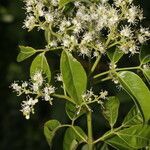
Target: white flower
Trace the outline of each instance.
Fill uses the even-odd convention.
[[[53,15],[49,12],[45,13],[45,19],[47,23],[52,23],[54,19]]]
[[[56,40],[51,41],[49,44],[51,47],[57,47],[58,44]]]
[[[120,35],[123,36],[130,38],[132,37],[132,32],[129,26],[127,26],[123,27],[124,28],[120,31]]]
[[[48,95],[55,93],[55,87],[51,86],[46,86],[48,87],[45,87],[43,91],[44,91],[45,94],[50,94]]]
[[[91,88],[90,90],[86,90],[88,91],[82,95],[82,98],[86,101],[91,102],[93,100],[93,96],[95,96]]]
[[[38,2],[36,6],[37,11],[40,17],[43,16],[44,16],[44,14],[43,7],[44,7],[43,3],[39,2]]]
[[[35,83],[33,83],[32,88],[33,91],[36,92],[39,90],[39,84]]]
[[[103,4],[108,2],[108,0],[101,0],[102,5]]]
[[[103,54],[104,54],[106,50],[104,46],[103,47],[102,43],[98,43],[97,45],[96,43],[96,47],[99,48],[97,50]]]
[[[108,91],[104,90],[106,91],[101,91],[100,94],[100,98],[102,99],[106,99],[107,94],[108,96]]]
[[[28,83],[26,81],[22,83],[22,88],[26,88],[28,85]]]
[[[38,104],[38,99],[29,98],[29,100],[25,101],[23,101],[21,105],[22,107],[23,108],[19,111],[23,112],[23,114],[27,120],[28,118],[29,120],[31,112],[33,115],[34,113],[34,106],[37,102]]]
[[[60,31],[63,31],[61,32],[65,31],[65,29],[71,25],[71,22],[68,20],[63,20],[60,25],[59,27]]]
[[[24,22],[24,24],[23,28],[25,28],[29,29],[29,31],[33,29],[36,24],[36,20],[34,16],[30,14],[30,15],[27,16]]]
[[[138,35],[138,39],[141,44],[142,44],[148,40],[150,39],[150,32],[148,28],[144,28],[142,27],[141,26],[140,31]]]
[[[15,82],[11,84],[12,89],[16,91],[18,94],[18,95],[22,94],[22,87],[17,84],[19,83],[15,83]]]
[[[89,49],[82,44],[79,45],[79,49],[80,51],[79,50],[81,56],[82,54],[84,58],[85,55],[86,56],[90,57],[91,55],[91,53]]]
[[[84,35],[81,43],[84,44],[84,43],[88,43],[93,40],[93,33],[91,32],[89,32],[85,34]]]
[[[41,86],[42,85],[44,80],[41,72],[37,71],[33,76],[32,78],[35,83],[39,86]]]
[[[51,4],[54,6],[58,6],[58,0],[51,0]]]
[[[73,33],[74,31],[74,33],[78,33],[82,30],[82,26],[81,22],[77,21],[77,19],[73,19],[72,22],[74,25]]]
[[[130,45],[129,50],[131,53],[132,54],[138,53],[137,52],[138,48],[136,44],[134,42]]]
[[[59,81],[64,81],[62,79],[62,75],[61,74],[57,74],[55,77],[56,80]]]

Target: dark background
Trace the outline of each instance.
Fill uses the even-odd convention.
[[[35,48],[41,48],[45,45],[44,41],[44,37],[42,32],[33,31],[29,33],[26,30],[22,29],[23,21],[25,17],[24,10],[22,9],[24,5],[21,0],[0,0],[0,150],[48,150],[49,148],[46,142],[45,138],[43,134],[43,127],[44,123],[50,119],[56,118],[62,122],[67,122],[68,120],[63,110],[64,106],[64,102],[56,102],[53,107],[49,106],[43,102],[38,104],[35,115],[33,115],[29,121],[25,120],[20,111],[20,104],[23,98],[24,97],[17,97],[9,88],[10,84],[15,80],[27,80],[29,77],[29,68],[31,61],[27,61],[20,63],[16,63],[16,57],[18,53],[18,45],[22,45],[31,46]],[[140,3],[144,9],[144,14],[147,18],[144,23],[149,27],[150,19],[150,0],[145,0]],[[58,146],[53,146],[53,149],[56,150],[56,149],[61,150],[60,145],[61,147],[62,136],[64,131],[60,131],[62,132],[55,138],[54,142]],[[97,120],[96,115],[93,116],[95,123],[93,123],[98,125],[94,127],[94,133],[100,132],[100,127],[102,119]],[[126,106],[121,114],[124,114],[124,112],[128,106],[133,105],[129,102],[127,103],[122,102],[122,105]],[[85,130],[85,120],[81,119],[79,123]],[[129,99],[126,94],[122,91],[121,96],[125,99]],[[133,60],[128,63],[135,66],[137,62]],[[51,59],[54,64],[55,55]],[[101,129],[105,129],[102,125]],[[54,67],[56,65],[51,65]]]

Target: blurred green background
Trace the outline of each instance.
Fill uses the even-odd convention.
[[[30,120],[26,121],[19,110],[21,101],[22,101],[23,97],[16,97],[16,94],[12,92],[9,88],[10,84],[15,80],[27,80],[29,77],[29,68],[31,61],[27,61],[20,63],[16,63],[16,57],[18,53],[18,45],[22,45],[31,46],[35,48],[43,48],[44,44],[44,37],[42,32],[33,31],[29,33],[26,30],[22,29],[23,21],[25,17],[25,13],[23,9],[24,6],[22,0],[0,0],[0,120],[0,150],[48,150],[49,148],[45,140],[43,133],[43,127],[44,123],[50,119],[55,118],[63,122],[67,122],[68,119],[63,110],[64,106],[64,102],[56,102],[53,107],[47,105],[47,103],[41,102],[36,108],[36,113],[32,116]],[[144,14],[147,19],[143,22],[149,27],[150,19],[150,0],[141,1],[141,6],[144,7]],[[53,146],[53,150],[61,150],[60,145],[61,145],[62,137],[64,131],[61,131],[59,135],[55,138],[54,142],[58,146]],[[103,128],[101,123],[102,119],[101,117],[98,121],[95,114],[94,119],[98,126],[94,126],[94,131],[96,135],[100,132],[100,128]],[[134,65],[139,62],[134,59],[129,62],[129,64]],[[85,120],[83,119],[79,124],[85,128]],[[128,98],[126,94],[122,92],[121,97]],[[58,58],[54,55],[52,59]],[[127,108],[129,103],[126,103]],[[54,62],[53,69],[55,66]],[[124,111],[121,113],[124,114]],[[105,86],[107,87],[107,83]],[[119,118],[122,119],[122,117]]]

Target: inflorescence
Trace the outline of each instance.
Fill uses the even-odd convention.
[[[27,100],[23,101],[21,105],[22,107],[21,111],[27,120],[28,118],[29,120],[31,112],[33,115],[34,111],[34,107],[36,103],[38,103],[40,97],[42,97],[43,100],[48,101],[52,106],[52,102],[53,98],[50,96],[55,93],[55,87],[52,86],[47,83],[45,83],[45,81],[43,77],[41,72],[36,72],[34,76],[33,76],[29,82],[25,81],[20,85],[16,82],[15,82],[11,84],[11,88],[16,92],[17,92],[18,96],[25,94]]]
[[[25,7],[27,16],[24,22],[24,28],[27,28],[30,32],[34,27],[38,27],[38,30],[43,30],[48,33],[49,37],[48,42],[48,47],[49,49],[57,47],[65,48],[69,51],[76,51],[81,55],[91,57],[95,56],[96,57],[100,54],[105,53],[108,48],[115,45],[126,54],[130,52],[133,54],[137,53],[139,49],[139,45],[147,41],[150,37],[150,33],[148,28],[145,28],[140,25],[143,18],[143,12],[141,8],[133,4],[133,0],[114,0],[112,5],[108,0],[98,0],[94,2],[89,0],[82,2],[83,1],[72,2],[69,4],[70,10],[63,8],[59,8],[59,0],[49,0],[51,1],[43,0],[25,0]]]

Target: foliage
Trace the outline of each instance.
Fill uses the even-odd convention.
[[[104,0],[100,2],[99,7],[105,9],[107,19],[103,22],[102,29],[100,29],[100,35],[97,35],[97,27],[99,27],[100,23],[94,22],[96,15],[93,19],[94,11],[99,12],[97,7],[92,3],[96,4],[100,1],[82,1],[76,2],[68,0],[60,0],[59,3],[53,1],[40,3],[30,4],[27,0],[26,5],[26,9],[30,12],[27,8],[35,6],[35,10],[31,10],[31,15],[27,15],[24,26],[30,31],[37,26],[41,29],[45,30],[45,36],[47,43],[46,48],[37,50],[30,47],[21,46],[17,59],[20,62],[32,56],[33,54],[38,53],[31,65],[30,70],[30,75],[31,79],[20,84],[15,82],[10,86],[16,91],[19,96],[23,94],[27,95],[28,99],[22,102],[22,111],[27,120],[30,118],[31,114],[34,114],[34,108],[36,104],[41,98],[49,102],[52,106],[54,99],[65,100],[66,104],[66,113],[70,119],[71,124],[61,123],[57,120],[50,120],[44,124],[44,132],[47,142],[51,146],[55,135],[60,128],[67,128],[64,135],[63,150],[74,150],[78,148],[91,150],[96,149],[98,144],[103,145],[100,149],[108,149],[108,147],[113,147],[117,149],[140,149],[148,147],[150,143],[150,128],[149,124],[150,118],[149,111],[150,105],[149,101],[150,93],[148,86],[150,76],[149,69],[150,54],[148,50],[148,46],[145,46],[145,42],[149,40],[150,34],[148,29],[142,27],[138,30],[131,31],[131,26],[124,25],[124,28],[118,30],[121,22],[125,20],[135,26],[135,22],[142,20],[142,12],[137,6],[135,12],[138,12],[134,17],[130,13],[133,8],[132,1],[121,3],[117,0],[114,7],[108,2]],[[98,92],[93,89],[97,81],[101,83],[108,80],[111,80],[113,84],[126,91],[129,96],[133,99],[134,105],[133,107],[125,117],[124,120],[120,126],[116,126],[119,113],[120,99],[115,95],[111,97],[108,91],[102,89]],[[97,139],[94,139],[92,124],[93,105],[98,105],[104,117],[109,123],[110,129]],[[58,74],[54,77],[60,82],[61,86],[54,87],[51,78],[53,79],[51,75],[50,67],[46,53],[52,54],[52,52],[60,54],[60,74]],[[120,68],[117,67],[117,63],[128,53],[134,54],[138,52],[138,47],[142,47],[139,56],[139,65],[134,67]],[[103,57],[110,62],[109,69],[106,71],[100,73],[96,73],[95,70]],[[79,121],[81,116],[83,117],[87,116],[87,133],[81,127],[76,125],[77,121]],[[91,11],[92,14],[88,14],[90,19],[84,20],[81,24],[82,27],[78,29],[77,34],[75,29],[83,18],[80,16],[76,16],[79,12],[86,17],[86,12]],[[79,60],[80,57],[96,61],[87,69]],[[148,81],[148,83],[144,83],[141,77],[132,70],[138,70],[143,73]],[[65,19],[68,17],[75,19],[78,21],[76,25]],[[117,19],[112,22],[111,17],[108,12],[109,8]],[[44,6],[56,13],[51,16],[48,11],[43,11]],[[44,16],[45,18],[45,23],[39,19]],[[58,27],[60,21],[64,23],[62,28],[62,24]],[[75,14],[77,10],[78,13],[74,17],[71,13]],[[103,35],[103,30],[108,33]],[[54,25],[53,21],[57,19],[58,19]],[[98,17],[99,21],[104,18]],[[124,8],[128,13],[127,17]],[[118,8],[121,10],[117,12]],[[96,43],[98,41],[100,45]],[[74,36],[75,34],[79,36]]]

